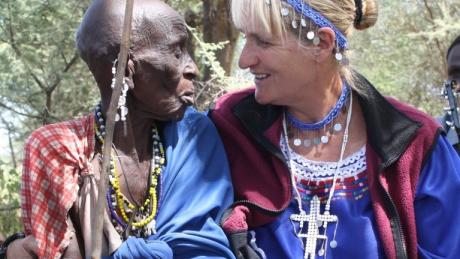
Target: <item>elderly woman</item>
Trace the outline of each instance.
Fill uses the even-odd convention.
[[[187,30],[183,18],[163,2],[152,0],[135,0],[134,4],[132,41],[125,73],[123,94],[119,106],[112,149],[109,192],[105,194],[108,208],[104,215],[95,215],[104,218],[103,255],[118,258],[233,258],[226,236],[217,223],[233,198],[230,176],[223,146],[213,125],[207,117],[188,107],[193,101],[193,82],[198,70],[186,50]],[[21,193],[23,220],[27,237],[12,242],[7,250],[8,258],[26,258],[36,255],[40,258],[71,258],[88,257],[91,253],[91,243],[95,202],[97,195],[97,183],[101,168],[103,140],[105,129],[104,119],[109,104],[120,44],[125,1],[95,0],[86,12],[77,34],[77,45],[81,56],[93,74],[101,93],[101,102],[88,117],[47,126],[34,131],[26,143]]]
[[[443,135],[439,125],[423,113],[394,99],[384,97],[362,76],[350,69],[347,57],[348,37],[353,29],[362,30],[373,25],[378,17],[375,0],[232,0],[231,7],[234,23],[246,37],[238,65],[254,74],[255,87],[228,94],[219,100],[211,115],[223,139],[229,159],[236,196],[236,200],[221,224],[231,240],[232,248],[237,258],[429,258],[460,258],[460,205],[460,160]]]

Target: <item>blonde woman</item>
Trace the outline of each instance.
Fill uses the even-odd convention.
[[[222,221],[222,225],[230,239],[233,251],[238,258],[460,258],[460,205],[460,159],[446,140],[440,127],[431,117],[395,99],[384,97],[361,75],[352,71],[347,58],[348,37],[354,29],[363,30],[374,25],[377,19],[377,3],[373,0],[232,0],[231,6],[234,23],[247,38],[239,60],[239,66],[250,71],[254,76],[255,87],[228,94],[219,100],[211,115],[223,139],[229,159],[237,199]]]

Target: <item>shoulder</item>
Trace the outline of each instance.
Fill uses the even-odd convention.
[[[40,152],[48,152],[52,150],[61,151],[65,148],[69,148],[69,146],[74,146],[83,140],[87,138],[87,133],[89,129],[91,118],[91,116],[87,116],[78,119],[61,122],[53,124],[49,124],[41,127],[33,131],[27,139],[25,143],[25,150],[26,152],[31,149],[39,149]]]
[[[400,112],[407,116],[408,117],[412,120],[422,124],[422,125],[433,129],[437,129],[441,128],[441,126],[439,122],[433,117],[418,109],[408,104],[391,97],[386,97],[387,101]]]
[[[243,99],[248,96],[254,93],[256,88],[252,87],[248,87],[248,88],[241,89],[229,92],[221,97],[217,100],[216,105],[213,111],[214,112],[221,113],[225,113],[230,112],[233,107]]]

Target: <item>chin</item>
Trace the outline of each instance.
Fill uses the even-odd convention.
[[[185,112],[188,106],[186,105],[181,105],[179,108],[174,110],[175,111],[170,111],[165,113],[163,117],[162,115],[161,118],[158,118],[159,120],[164,121],[179,121],[183,119]]]
[[[257,89],[255,93],[255,98],[256,102],[260,104],[265,105],[270,103],[270,101],[267,97],[262,95],[263,94],[258,93]]]

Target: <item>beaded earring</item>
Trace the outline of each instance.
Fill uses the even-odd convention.
[[[127,93],[129,89],[129,87],[127,83],[127,78],[123,76],[123,86],[121,94],[118,101],[118,111],[115,118],[115,121],[126,121],[126,116],[128,113],[128,109],[126,105],[127,101]],[[115,76],[116,74],[116,68],[118,60],[117,59],[113,62],[112,71],[111,69],[112,75],[112,79],[111,88],[114,89],[116,80]]]

